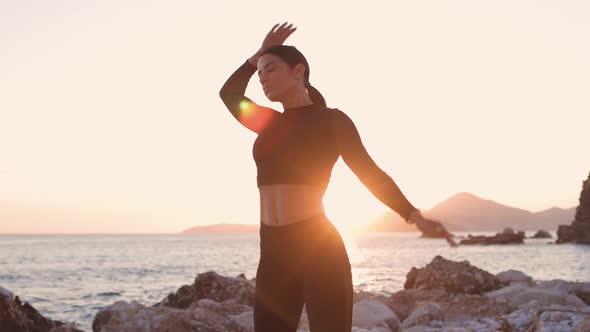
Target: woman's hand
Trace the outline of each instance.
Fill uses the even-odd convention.
[[[249,59],[250,63],[256,66],[259,57],[261,52],[268,48],[272,46],[278,45],[282,45],[284,42],[297,28],[292,28],[293,24],[288,24],[288,26],[286,22],[279,26],[279,23],[275,24],[265,37],[260,48],[256,53],[256,54]]]
[[[442,224],[441,222],[430,219],[424,218],[418,209],[411,214],[409,218],[411,222],[416,224],[417,228],[424,234],[429,237],[444,237],[451,247],[457,247],[458,245],[454,240],[451,235]]]

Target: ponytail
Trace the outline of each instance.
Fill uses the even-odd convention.
[[[314,104],[318,104],[324,107],[327,107],[326,101],[320,92],[308,82],[306,86],[307,86],[307,91],[310,98],[313,102]]]

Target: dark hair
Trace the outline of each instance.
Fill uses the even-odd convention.
[[[310,84],[309,79],[310,72],[309,65],[302,53],[293,46],[287,45],[274,45],[264,50],[260,55],[261,56],[268,53],[275,55],[279,57],[287,63],[292,68],[301,62],[305,67],[305,86],[307,89],[309,95],[314,104],[319,104],[326,107],[326,102],[324,98],[320,92],[314,87]]]

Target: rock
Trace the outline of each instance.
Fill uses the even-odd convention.
[[[576,210],[575,220],[573,221],[571,225],[562,225],[558,226],[557,234],[558,238],[555,243],[558,244],[572,242],[570,243],[585,244],[590,244],[590,172],[588,177],[582,184],[582,189],[579,199],[580,203]]]
[[[530,308],[537,309],[554,304],[577,307],[583,307],[587,305],[584,302],[574,295],[565,294],[562,292],[549,289],[544,289],[540,288],[523,286],[518,285],[516,286],[510,286],[484,294],[487,296],[494,298],[501,303],[506,302],[515,307],[522,309],[528,309]]]
[[[2,287],[0,287],[0,298],[3,298],[9,300],[13,300],[14,298],[14,294],[10,291]]]
[[[590,331],[590,316],[588,316],[584,318],[576,330],[576,332],[586,332]]]
[[[536,310],[532,309],[519,309],[507,314],[500,317],[512,326],[512,330],[517,331],[525,331],[533,322],[535,318]]]
[[[161,302],[155,305],[161,305],[170,307],[183,309],[188,307],[193,303],[203,298],[207,298],[219,302],[233,300],[238,303],[253,306],[254,304],[254,298],[255,286],[248,280],[240,276],[234,278],[222,276],[213,271],[197,274],[194,284],[181,286],[176,293],[171,293]]]
[[[543,289],[548,289],[565,295],[570,294],[570,289],[571,285],[570,282],[563,280],[559,279],[555,279],[553,280],[545,281],[541,281],[537,282],[536,287],[536,288]]]
[[[424,303],[411,312],[407,319],[404,320],[402,324],[402,330],[413,326],[420,325],[429,325],[430,322],[436,320],[443,320],[444,314],[441,308],[438,304],[434,303]]]
[[[437,255],[425,268],[416,269],[414,266],[407,275],[404,289],[441,289],[451,293],[460,293],[479,294],[500,288],[501,284],[499,279],[495,276],[485,271],[473,266],[467,261],[457,262],[451,261]]]
[[[511,269],[497,274],[496,275],[500,281],[504,286],[514,285],[516,284],[529,286],[533,286],[533,281],[531,277],[527,275],[520,271],[514,270]]]
[[[182,309],[166,306],[157,306],[147,307],[134,301],[130,303],[120,301],[99,311],[95,317],[92,326],[94,332],[123,331],[152,331],[156,332],[173,331],[191,331],[214,332],[220,331],[253,332],[253,326],[250,322],[252,307],[240,304],[232,300],[221,302],[216,302],[210,299],[204,298],[192,303],[189,307]]]
[[[0,288],[0,331],[16,331],[21,332],[54,331],[81,331],[76,328],[75,324],[70,325],[60,321],[52,320],[43,316],[33,307],[28,303],[22,303],[20,299],[11,292],[4,288]]]
[[[553,307],[541,311],[538,321],[536,331],[541,332],[566,331],[574,331],[581,326],[585,317],[590,314],[590,311],[577,310],[574,308],[565,308]]]
[[[390,308],[381,302],[369,300],[363,300],[353,304],[353,325],[356,327],[373,329],[374,328],[384,327],[388,328],[392,331],[398,331],[401,324],[400,320]]]
[[[588,305],[590,305],[590,282],[570,282],[558,279],[547,281],[541,281],[537,283],[537,288],[545,289],[549,289],[563,293],[561,294],[566,294],[575,295]]]
[[[489,317],[495,317],[507,314],[516,309],[507,302],[499,302],[492,298],[482,295],[460,294],[455,296],[454,296],[447,302],[439,304],[445,313],[445,320],[458,321],[464,321]]]
[[[524,239],[525,237],[524,232],[519,232],[517,233],[498,233],[493,236],[468,236],[468,238],[460,241],[460,245],[476,245],[480,244],[484,245],[507,244],[524,244]]]
[[[451,295],[441,289],[426,290],[416,289],[405,289],[397,292],[391,295],[390,301],[386,303],[394,312],[401,321],[405,320],[409,315],[417,306],[419,304],[423,302],[437,302],[435,303],[447,302],[451,300]]]
[[[439,289],[433,290],[425,290],[407,289],[393,294],[390,301],[386,303],[394,312],[400,320],[405,321],[411,312],[424,303],[435,303],[440,306],[445,314],[445,321],[449,320],[462,322],[476,318],[502,315],[511,312],[514,308],[506,302],[500,303],[493,299],[486,296],[469,294],[451,294]]]
[[[548,232],[544,230],[539,230],[534,234],[532,238],[552,238],[552,235]]]
[[[428,326],[425,326],[421,325],[419,326],[415,326],[405,329],[401,330],[401,332],[430,332],[431,330],[432,329]]]

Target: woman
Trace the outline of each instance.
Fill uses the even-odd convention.
[[[220,96],[227,108],[242,125],[258,134],[253,147],[253,155],[257,168],[257,183],[260,195],[260,258],[256,278],[254,325],[256,332],[279,332],[296,331],[305,302],[311,332],[351,331],[353,287],[349,259],[341,237],[324,212],[322,200],[334,164],[340,156],[365,185],[378,199],[398,213],[409,223],[414,223],[426,234],[446,235],[450,245],[455,245],[449,234],[440,223],[423,218],[418,210],[407,200],[393,180],[375,164],[364,148],[355,125],[346,114],[335,108],[328,108],[322,95],[309,83],[310,68],[305,58],[295,47],[282,45],[288,36],[296,30],[291,24],[275,25],[267,34],[260,49],[232,74],[221,89]],[[255,103],[244,95],[249,79],[256,71],[265,94],[270,101],[282,103],[284,109],[282,113]]]

